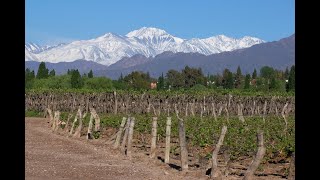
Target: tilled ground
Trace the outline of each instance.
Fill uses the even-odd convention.
[[[205,170],[190,169],[186,174],[167,165],[158,159],[151,159],[143,152],[136,148],[133,149],[133,156],[131,160],[117,150],[113,150],[110,145],[106,144],[106,139],[102,139],[86,141],[85,136],[79,138],[67,137],[66,133],[61,131],[53,133],[48,123],[48,119],[42,118],[25,118],[25,178],[34,180],[41,179],[103,179],[163,179],[167,180],[174,179],[209,179],[205,174]],[[276,176],[263,177],[257,175],[255,179],[283,179]],[[226,179],[242,179],[243,177],[235,175],[231,175]]]

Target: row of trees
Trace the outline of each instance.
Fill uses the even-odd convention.
[[[259,77],[256,69],[255,68],[252,74],[242,74],[240,66],[235,73],[226,68],[222,73],[223,74],[209,75],[205,76],[200,68],[191,68],[187,66],[181,71],[173,70],[169,70],[164,78],[163,73],[158,79],[158,89],[167,89],[171,88],[175,89],[184,88],[186,89],[191,88],[207,88],[236,89],[252,89],[266,91],[295,91],[295,66],[293,65],[290,69],[290,72],[287,67],[285,71],[277,70],[268,66],[261,67]]]
[[[27,68],[25,71],[25,88],[30,89],[48,88],[53,89],[71,89],[69,88],[79,89],[83,88],[88,89],[109,89],[113,88],[112,82],[109,78],[101,77],[93,77],[93,73],[91,69],[88,74],[81,75],[79,71],[75,69],[68,70],[67,74],[63,75],[55,76],[55,70],[50,71],[46,67],[45,63],[41,62],[39,66],[37,74],[33,71]]]
[[[92,70],[87,74],[81,75],[77,69],[68,70],[67,74],[56,76],[54,70],[49,71],[46,67],[43,61],[39,66],[37,74],[29,69],[25,69],[25,83],[27,89],[38,88],[50,88],[57,89],[72,88],[79,89],[83,88],[88,89],[123,89],[121,90],[132,89],[141,90],[146,89],[150,89],[150,83],[157,83],[157,90],[191,89],[249,89],[261,91],[295,91],[295,68],[294,64],[289,71],[288,67],[285,71],[277,70],[271,67],[267,66],[262,67],[258,74],[255,68],[252,74],[242,74],[240,66],[235,73],[231,72],[229,69],[225,69],[221,74],[211,75],[207,73],[206,77],[200,68],[186,67],[180,71],[170,69],[164,76],[163,72],[162,75],[156,79],[151,77],[149,73],[135,71],[123,77],[122,73],[118,80],[114,80],[104,77],[94,77]]]

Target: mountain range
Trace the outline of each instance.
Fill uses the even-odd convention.
[[[179,52],[190,53],[199,53],[205,55],[210,55],[250,47],[257,44],[264,43],[265,41],[255,37],[245,36],[241,38],[237,39],[221,35],[211,37],[202,39],[199,38],[185,39],[174,36],[161,29],[150,27],[144,27],[130,32],[124,36],[113,33],[107,33],[99,37],[93,39],[74,41],[70,43],[53,46],[42,46],[32,43],[25,43],[25,61],[41,61],[53,63],[64,62],[72,62],[78,60],[83,60],[92,61],[100,64],[109,66],[124,58],[129,58],[137,54],[152,58],[164,52],[169,51],[175,53]]]
[[[171,69],[181,70],[186,66],[201,68],[205,74],[209,73],[212,74],[221,73],[226,67],[235,73],[237,67],[240,66],[243,73],[252,73],[255,67],[258,71],[263,66],[270,66],[277,69],[282,69],[282,70],[295,64],[295,34],[294,34],[286,38],[271,42],[261,42],[254,45],[243,48],[235,48],[224,44],[220,44],[220,52],[212,53],[214,51],[211,51],[206,54],[203,52],[185,52],[165,51],[161,52],[159,49],[163,49],[165,47],[169,47],[169,45],[161,47],[159,43],[153,44],[154,49],[158,49],[158,54],[152,56],[148,56],[142,53],[134,54],[130,57],[126,56],[115,62],[107,66],[97,62],[80,59],[71,62],[47,63],[46,64],[49,69],[55,69],[57,74],[66,73],[68,69],[78,69],[82,73],[87,73],[91,68],[93,71],[95,76],[106,76],[115,79],[119,77],[121,73],[125,76],[127,74],[133,71],[138,71],[149,72],[152,77],[157,77]],[[36,71],[40,62],[36,61],[26,61],[26,67]],[[130,37],[133,33],[136,37],[142,35],[136,31],[134,31],[126,35]],[[57,48],[62,48],[67,45],[61,45],[61,46],[47,50],[51,51]],[[148,41],[150,45],[155,41]],[[46,50],[37,54],[48,52]],[[34,53],[30,53],[29,56],[35,55]],[[176,39],[175,42],[179,41],[181,39]]]

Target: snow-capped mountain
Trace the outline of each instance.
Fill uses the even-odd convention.
[[[132,57],[133,55],[140,54],[149,57],[153,57],[166,51],[179,52],[196,52],[207,55],[249,47],[264,42],[263,40],[253,37],[246,36],[240,39],[236,39],[221,35],[211,37],[203,39],[196,38],[188,39],[179,38],[169,34],[165,31],[160,29],[149,27],[143,27],[143,28],[130,32],[124,36],[119,35],[112,33],[107,33],[95,39],[75,41],[68,44],[60,44],[56,46],[40,46],[33,43],[29,43],[25,45],[25,60],[30,61],[28,60],[51,62],[53,63],[60,62],[71,62],[79,59],[93,61],[105,65],[110,65],[115,63],[124,57]]]
[[[32,53],[37,54],[43,51],[44,51],[60,46],[65,44],[66,43],[61,43],[57,45],[53,45],[51,46],[49,45],[41,46],[37,44],[33,43],[26,43],[25,46],[25,50]]]

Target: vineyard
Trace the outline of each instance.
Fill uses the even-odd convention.
[[[25,96],[26,116],[49,116],[53,132],[63,132],[68,136],[77,137],[86,136],[88,140],[97,139],[105,139],[107,144],[111,145],[128,156],[137,151],[145,152],[152,158],[157,158],[173,167],[183,171],[200,171],[214,178],[236,175],[249,179],[255,176],[273,176],[290,179],[293,175],[293,167],[295,147],[295,101],[294,96],[249,96],[225,94],[210,94],[156,93],[140,92],[132,93],[120,92],[86,93],[67,92],[61,93],[39,92],[27,92]]]

